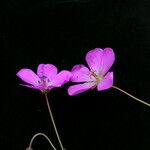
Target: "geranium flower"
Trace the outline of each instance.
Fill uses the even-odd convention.
[[[113,51],[113,49],[109,48],[102,49],[100,48],[96,48],[93,50],[89,51],[86,55],[86,61],[90,69],[89,69],[85,66],[81,64],[76,65],[71,69],[72,76],[70,80],[73,82],[77,82],[78,84],[80,81],[80,84],[74,85],[69,87],[68,90],[68,94],[72,96],[83,92],[96,87],[98,91],[105,90],[111,88],[113,85],[113,72],[108,72],[111,67],[113,64],[115,59],[115,55]]]
[[[20,84],[22,85],[30,88],[37,89],[43,92],[47,92],[51,90],[53,88],[57,87],[61,87],[61,86],[69,81],[71,76],[72,76],[71,72],[64,70],[58,73],[57,69],[54,65],[50,64],[40,64],[37,69],[37,74],[35,74],[32,70],[25,68],[24,68],[19,71],[18,71],[16,75],[20,78],[25,82],[29,84]]]

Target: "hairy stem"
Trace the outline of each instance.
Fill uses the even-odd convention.
[[[55,123],[52,113],[49,103],[47,95],[47,93],[43,93],[45,94],[45,97],[48,109],[50,117],[51,117],[51,119],[55,132],[61,148],[61,150],[64,150],[63,146],[58,133]]]
[[[140,99],[139,99],[125,91],[116,86],[111,86],[115,89],[116,89],[121,92],[127,95],[137,101],[146,105],[150,107],[150,104]]]

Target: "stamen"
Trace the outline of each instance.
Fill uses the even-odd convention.
[[[98,83],[101,82],[102,78],[98,76],[95,77]]]
[[[46,76],[42,76],[41,79],[43,80],[47,78]]]
[[[97,83],[98,83],[103,79],[94,72],[96,71],[93,72],[92,70],[89,75],[94,77],[96,79]]]
[[[48,80],[49,79],[45,76],[43,76],[41,77],[42,83],[43,85],[47,86]]]
[[[41,84],[41,81],[38,81],[39,84]]]

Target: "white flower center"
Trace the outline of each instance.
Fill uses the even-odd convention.
[[[93,76],[96,80],[97,84],[99,84],[102,80],[103,78],[95,73],[95,71],[91,71],[90,74],[90,76]]]

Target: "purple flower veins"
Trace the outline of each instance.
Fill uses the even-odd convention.
[[[24,68],[19,71],[18,71],[16,75],[20,78],[25,82],[28,84],[20,84],[22,85],[30,88],[37,89],[43,92],[48,92],[53,88],[57,87],[61,87],[61,86],[69,81],[72,75],[70,71],[64,70],[58,73],[57,69],[54,65],[50,64],[40,64],[37,69],[37,74],[35,74],[32,70],[25,68]]]
[[[83,92],[87,90],[92,89],[96,87],[98,91],[107,89],[112,87],[113,85],[113,72],[108,72],[111,67],[113,64],[115,59],[115,55],[112,49],[110,48],[100,49],[102,48],[96,48],[93,50],[89,51],[86,55],[86,61],[90,69],[81,64],[76,65],[71,69],[72,76],[70,80],[73,82],[81,83],[79,84],[68,87],[68,94],[72,96]]]

